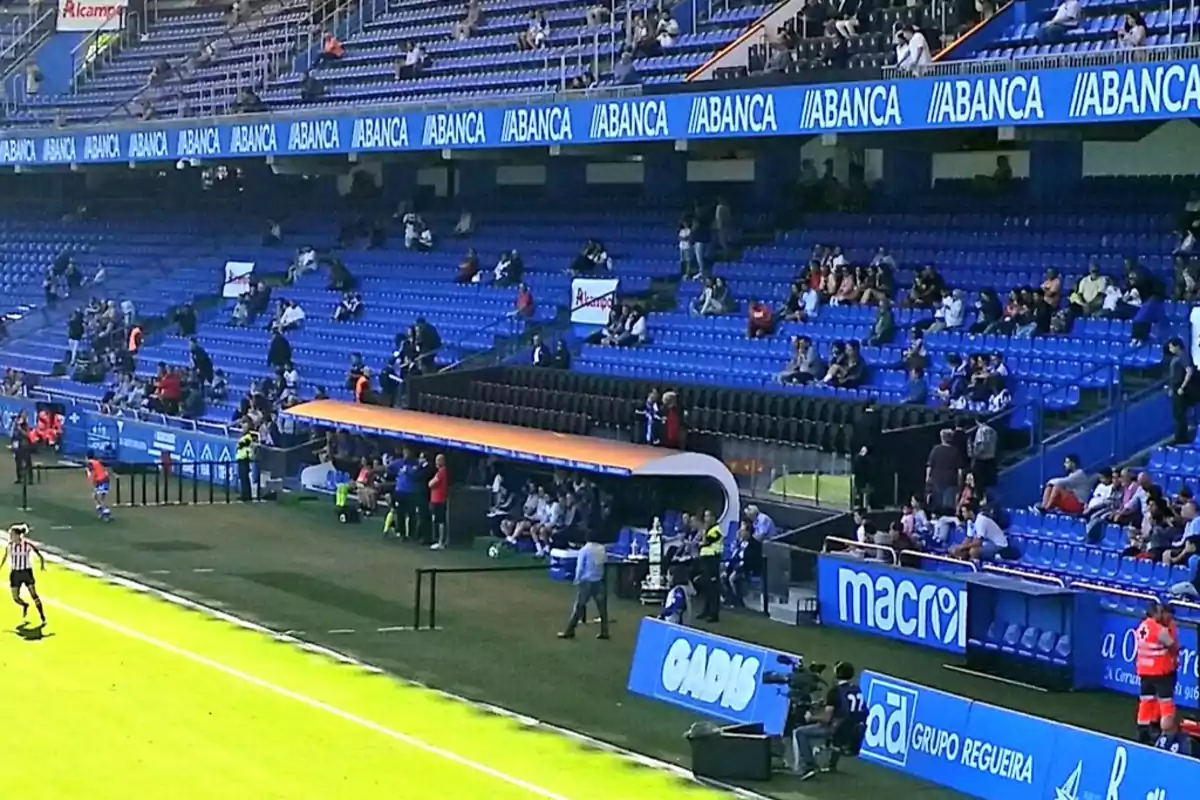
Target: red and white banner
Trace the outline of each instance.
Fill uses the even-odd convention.
[[[123,26],[129,0],[58,0],[57,31],[86,32],[102,30],[120,30]]]
[[[592,279],[576,278],[572,282],[571,322],[576,324],[603,325],[607,323],[620,281],[615,278]]]

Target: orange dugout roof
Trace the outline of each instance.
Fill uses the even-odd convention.
[[[712,456],[649,446],[398,409],[328,400],[319,400],[296,405],[284,412],[298,421],[319,427],[344,429],[358,433],[391,437],[437,446],[471,451],[507,459],[622,476],[693,476],[713,479],[722,486],[727,504],[721,520],[737,519],[740,503],[738,489],[732,474],[722,462]]]

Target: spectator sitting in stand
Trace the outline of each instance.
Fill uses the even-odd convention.
[[[913,405],[925,405],[928,398],[928,388],[925,381],[924,372],[920,367],[910,370],[906,384],[904,397],[901,402]]]
[[[858,341],[850,341],[845,344],[844,350],[837,357],[831,358],[829,367],[823,380],[826,385],[849,389],[856,388],[863,383],[866,376],[866,367],[861,358],[860,345]]]
[[[596,240],[589,239],[579,254],[575,258],[568,271],[572,276],[589,275],[597,271],[612,271],[612,261],[603,244]]]
[[[304,311],[297,302],[281,299],[277,315],[270,329],[280,333],[297,329],[303,322],[306,316]]]
[[[941,301],[944,295],[945,287],[943,280],[933,266],[928,265],[915,275],[913,284],[903,305],[910,308],[932,308]]]
[[[525,31],[518,34],[517,41],[517,48],[521,51],[528,51],[540,49],[544,46],[550,32],[549,27],[543,11],[539,9],[532,12],[529,23]]]
[[[524,268],[523,261],[515,249],[501,255],[493,271],[494,284],[498,286],[508,286],[517,285],[522,281]]]
[[[735,306],[728,287],[723,278],[719,276],[711,279],[706,279],[705,286],[699,298],[693,303],[692,310],[694,314],[701,316],[715,316],[732,312]]]
[[[815,348],[807,337],[794,337],[792,341],[794,352],[792,359],[782,372],[776,377],[781,384],[806,384],[814,380],[819,380],[824,374],[824,368]]]
[[[963,327],[965,320],[965,304],[964,293],[960,288],[952,291],[944,289],[941,301],[935,312],[934,319],[928,323],[918,323],[915,327],[920,328],[925,327],[929,333],[936,333],[948,331],[957,331]]]
[[[631,308],[620,333],[615,335],[605,334],[602,343],[611,346],[634,346],[645,344],[648,340],[648,324],[646,318],[638,307]]]
[[[476,252],[474,248],[470,248],[462,262],[459,265],[455,280],[460,284],[466,284],[479,282],[480,276],[480,263]]]
[[[793,285],[792,293],[784,307],[784,316],[786,320],[799,322],[815,320],[819,313],[821,300],[818,292],[810,286],[799,282]]]
[[[1090,497],[1094,480],[1081,468],[1078,455],[1067,455],[1064,461],[1065,476],[1049,480],[1044,489],[1041,504],[1032,508],[1037,512],[1058,511],[1065,514],[1076,515],[1082,514],[1085,508],[1086,498]]]
[[[1056,310],[1059,305],[1062,292],[1062,280],[1057,270],[1050,268],[1046,270],[1044,279],[1041,285],[1042,296],[1046,303]]]
[[[1037,33],[1037,42],[1042,45],[1052,45],[1061,42],[1068,33],[1077,29],[1081,23],[1083,14],[1080,0],[1063,0],[1048,21],[1044,23]]]
[[[996,521],[981,513],[978,505],[970,504],[960,508],[960,519],[967,524],[967,538],[960,544],[953,547],[948,551],[951,556],[965,560],[982,561],[993,561],[1004,556],[1008,546],[1008,540],[1004,531]]]
[[[363,309],[363,301],[360,294],[353,292],[345,292],[341,298],[333,316],[334,321],[342,321],[355,320],[361,317]]]
[[[769,336],[774,332],[775,326],[774,312],[770,305],[758,300],[752,300],[749,305],[747,335],[750,339],[763,338]]]
[[[299,278],[308,273],[314,271],[318,268],[318,261],[315,249],[308,246],[298,248],[295,258],[288,268],[287,281],[290,284],[295,283]]]
[[[1077,282],[1068,300],[1071,313],[1078,317],[1090,317],[1095,315],[1101,310],[1109,284],[1107,277],[1101,274],[1100,266],[1094,262],[1089,265],[1087,274]]]
[[[513,315],[518,318],[525,319],[532,319],[536,309],[534,298],[530,287],[523,283],[519,285]]]
[[[1177,530],[1171,544],[1163,553],[1161,557],[1162,563],[1167,566],[1172,566],[1186,564],[1200,551],[1200,520],[1198,520],[1197,506],[1195,502],[1187,502],[1181,509],[1178,521],[1182,526],[1182,530]]]
[[[894,314],[891,308],[890,300],[885,297],[880,303],[867,342],[869,346],[875,347],[890,344],[896,336],[897,326]]]
[[[427,58],[424,50],[420,43],[405,46],[401,58],[397,60],[395,72],[397,80],[401,80],[420,77],[426,65]]]
[[[208,398],[214,402],[221,403],[227,400],[229,391],[227,377],[222,370],[215,370],[214,377],[212,383],[208,388]]]

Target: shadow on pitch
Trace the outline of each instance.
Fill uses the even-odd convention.
[[[29,623],[23,622],[12,632],[26,641],[40,641],[54,636],[54,633],[45,631],[45,624],[33,625]]]

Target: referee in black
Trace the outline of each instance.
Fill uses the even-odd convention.
[[[32,461],[33,449],[33,444],[30,440],[30,431],[23,411],[14,421],[11,433],[11,445],[13,453],[16,475],[15,484],[31,484],[33,477],[33,465]]]
[[[248,424],[243,427],[242,436],[238,439],[235,454],[239,483],[240,499],[244,502],[253,501],[251,468],[255,457],[255,435]]]

